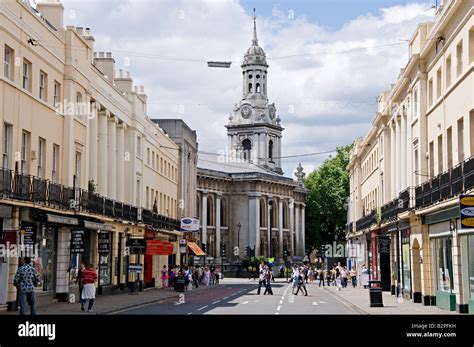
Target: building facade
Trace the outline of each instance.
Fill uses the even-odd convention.
[[[0,219],[2,245],[38,245],[38,252],[34,254],[35,265],[43,278],[43,286],[39,291],[39,300],[55,297],[63,300],[76,291],[75,278],[80,261],[91,262],[99,271],[99,292],[124,288],[136,279],[136,274],[127,272],[127,264],[134,263],[144,266],[140,280],[152,285],[162,265],[175,262],[173,255],[127,255],[125,242],[131,238],[145,238],[170,242],[178,249],[178,217],[179,147],[147,115],[147,97],[143,87],[134,87],[129,73],[115,72],[115,60],[109,52],[94,52],[94,39],[88,28],[63,26],[63,5],[58,1],[39,2],[34,9],[28,1],[8,0],[0,3],[0,40],[3,67],[0,77],[0,113],[2,132],[0,148],[2,152]],[[17,268],[18,257],[4,256],[0,262],[0,303],[13,308],[16,296],[12,281]]]
[[[409,61],[390,90],[381,94],[378,100],[378,108],[370,130],[364,139],[357,139],[349,163],[350,183],[348,241],[359,250],[352,260],[359,264],[365,263],[370,266],[372,278],[381,280],[383,289],[425,305],[435,305],[448,310],[474,313],[473,267],[474,253],[473,229],[460,227],[459,196],[473,194],[474,162],[474,1],[441,1],[434,22],[419,24],[409,43]]]
[[[283,176],[281,168],[281,144],[282,128],[274,104],[269,104],[267,94],[267,72],[268,66],[264,51],[258,44],[255,17],[252,44],[245,54],[242,69],[243,82],[241,99],[235,106],[227,124],[228,148],[222,155],[200,152],[198,162],[196,204],[201,227],[200,241],[211,260],[221,262],[221,249],[225,249],[225,260],[236,262],[249,258],[253,254],[282,261],[285,249],[293,256],[305,256],[305,234],[304,230],[306,190],[303,185],[303,175],[301,166],[298,172],[298,181]]]

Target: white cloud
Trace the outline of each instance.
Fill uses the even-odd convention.
[[[63,0],[66,8],[65,19],[68,25],[90,27],[96,39],[96,47],[113,51],[119,68],[130,71],[136,83],[145,85],[149,102],[150,117],[181,117],[197,131],[201,149],[214,152],[224,149],[227,143],[225,125],[229,114],[241,95],[241,79],[240,62],[251,41],[252,31],[251,15],[236,1],[133,1],[129,0],[82,2]],[[361,14],[338,29],[330,30],[311,22],[302,14],[290,20],[286,14],[275,9],[271,17],[258,19],[258,36],[260,45],[266,50],[270,67],[268,87],[270,101],[276,103],[285,131],[283,135],[283,155],[323,151],[350,143],[354,138],[365,135],[375,112],[375,97],[395,81],[400,68],[407,62],[407,47],[403,40],[411,36],[418,23],[432,19],[432,11],[426,11],[428,4],[411,3],[405,6],[396,6],[382,9],[376,14]],[[327,156],[284,159],[285,174],[291,176],[300,160],[307,172],[318,166]],[[206,60],[233,60],[232,69],[209,69]],[[130,66],[124,67],[125,58],[130,58]],[[180,105],[184,105],[184,114],[178,113]],[[358,49],[362,51],[349,53],[342,52]]]

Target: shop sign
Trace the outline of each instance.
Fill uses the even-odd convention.
[[[474,195],[461,195],[460,198],[460,213],[461,227],[462,229],[469,228],[474,228]]]
[[[379,237],[379,253],[382,254],[390,254],[390,242],[391,242],[389,237]]]
[[[74,218],[67,217],[50,214],[47,214],[47,222],[59,224],[75,225],[79,225],[78,219]]]
[[[71,230],[71,253],[84,253],[84,230]]]
[[[157,240],[147,240],[146,245],[146,255],[169,255],[173,253],[173,244],[169,242],[165,241]]]
[[[98,253],[101,254],[108,254],[110,251],[110,242],[109,233],[99,233],[98,236]]]
[[[199,224],[199,219],[193,218],[182,218],[181,221],[181,227],[180,225],[181,231],[193,232],[195,232],[199,231],[200,223]]]
[[[34,246],[36,242],[36,229],[34,225],[23,225],[20,231],[21,238],[22,240],[22,244],[26,246]]]
[[[145,239],[130,239],[126,241],[126,247],[128,247],[128,253],[131,254],[145,254],[147,244]]]
[[[133,263],[129,264],[128,269],[129,272],[141,273],[142,271],[142,264],[138,264]]]
[[[107,224],[99,223],[88,221],[84,221],[84,228],[92,230],[111,231],[113,230],[112,225]]]

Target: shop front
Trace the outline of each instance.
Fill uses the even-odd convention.
[[[465,236],[467,240],[467,251],[468,265],[466,282],[468,283],[468,311],[470,314],[474,314],[474,230]]]
[[[144,258],[144,281],[146,287],[161,287],[165,284],[169,283],[163,282],[162,273],[165,265],[168,273],[170,269],[176,265],[176,256],[175,252],[177,247],[173,243],[175,236],[164,235],[162,233],[147,229],[145,232],[146,240],[146,250]]]
[[[399,230],[400,236],[400,251],[401,255],[400,259],[401,261],[400,265],[401,277],[401,286],[402,294],[405,299],[412,299],[411,265],[410,244],[410,228],[404,228]]]

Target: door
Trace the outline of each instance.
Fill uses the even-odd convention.
[[[145,255],[144,272],[144,280],[146,285],[152,285],[153,281],[153,255]]]

